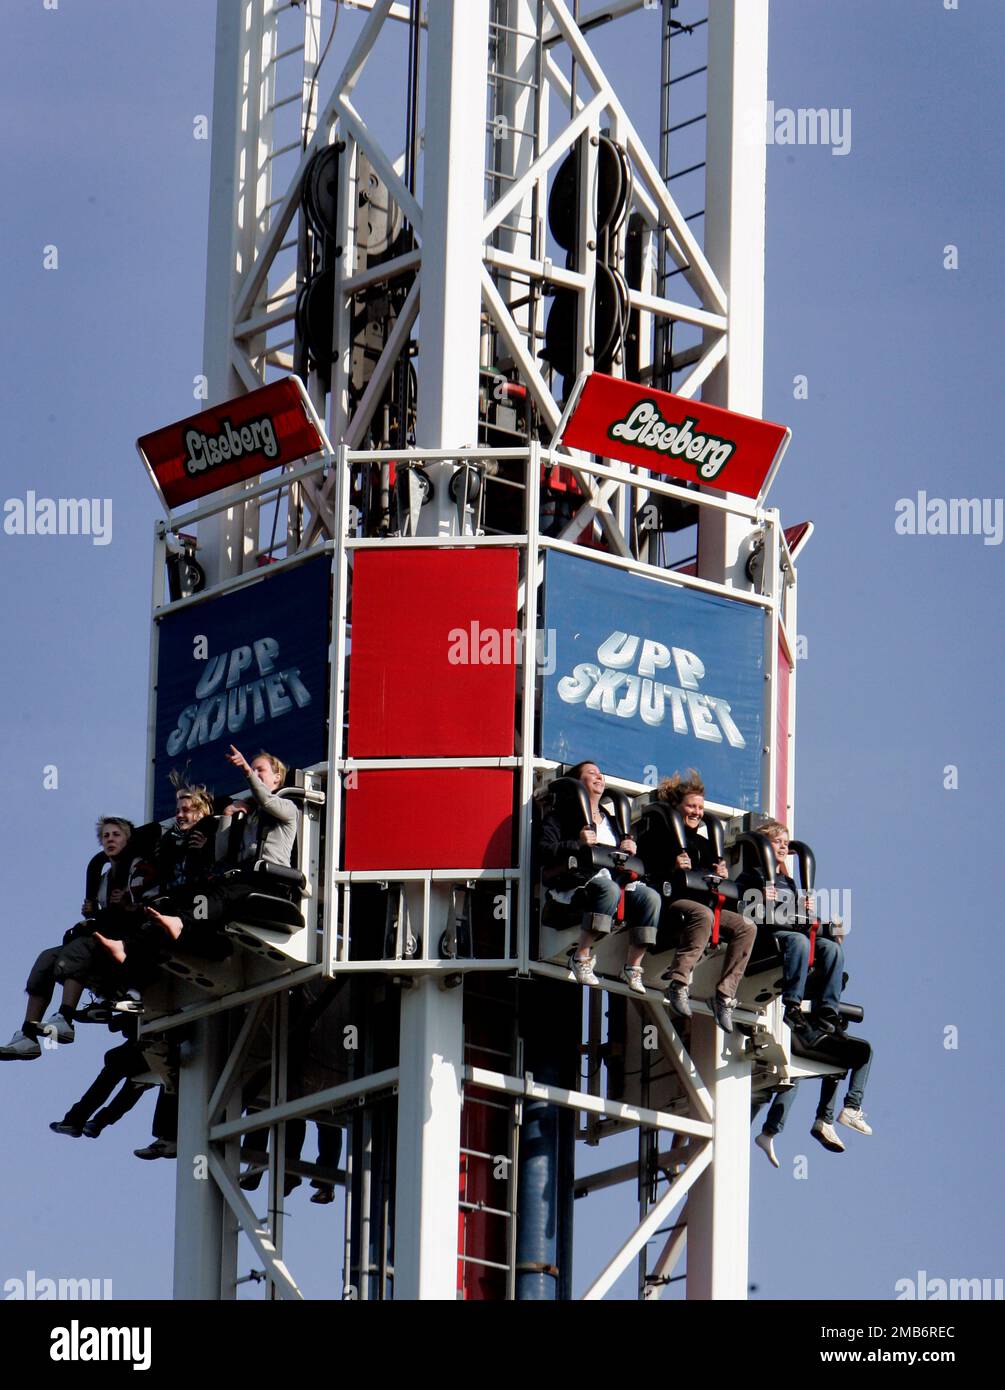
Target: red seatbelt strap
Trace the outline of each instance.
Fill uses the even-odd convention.
[[[616,920],[623,922],[625,919],[625,900],[626,888],[630,883],[634,882],[638,879],[638,875],[634,872],[626,872],[625,880],[620,884],[620,896]]]
[[[717,893],[715,902],[714,913],[711,936],[711,944],[716,947],[719,943],[720,925],[720,919],[722,907],[725,901],[725,896],[721,893]]]
[[[813,967],[815,955],[815,945],[817,933],[820,925],[819,921],[814,920],[810,925],[809,942],[808,969]]]

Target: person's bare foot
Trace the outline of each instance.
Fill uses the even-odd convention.
[[[111,939],[105,937],[99,933],[95,933],[94,938],[99,944],[107,950],[114,960],[121,964],[125,963],[126,957],[126,952],[121,940]]]
[[[148,916],[160,925],[171,936],[173,940],[177,940],[181,934],[185,924],[180,917],[161,914],[150,906],[145,909]]]

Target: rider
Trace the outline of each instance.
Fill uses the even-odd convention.
[[[832,1033],[839,1019],[838,1007],[843,983],[844,953],[839,942],[818,934],[815,939],[814,958],[816,969],[814,994],[818,1000],[811,1024],[801,1010],[809,967],[810,939],[807,933],[791,928],[803,914],[812,913],[812,895],[799,892],[786,867],[790,841],[788,827],[773,819],[760,827],[758,833],[768,840],[775,859],[774,884],[767,883],[763,872],[757,864],[745,870],[737,880],[747,912],[756,918],[766,902],[774,902],[773,930],[783,961],[782,995],[786,1022],[798,1031],[817,1030]]]
[[[606,781],[596,762],[584,761],[573,767],[567,776],[580,779],[588,794],[592,826],[581,828],[570,819],[572,811],[554,809],[542,819],[539,843],[546,861],[570,854],[581,846],[606,845],[634,855],[637,847],[633,838],[622,836],[610,808],[611,803],[604,804]],[[578,984],[599,985],[594,969],[596,959],[591,948],[600,937],[610,933],[622,893],[606,867],[601,869],[585,884],[571,890],[548,890],[553,900],[582,910],[582,923],[578,945],[570,966]],[[640,881],[625,886],[625,916],[630,930],[630,942],[621,977],[636,994],[646,994],[641,965],[647,946],[655,944],[660,907],[660,895]]]
[[[103,849],[87,864],[83,920],[65,934],[63,944],[40,952],[26,982],[28,1000],[24,1022],[6,1047],[0,1047],[0,1060],[32,1060],[41,1056],[40,1035],[55,1037],[60,1044],[75,1041],[74,1015],[93,956],[93,939],[99,926],[109,936],[122,935],[135,911],[135,902],[149,882],[153,872],[147,858],[134,852],[134,825],[122,817],[101,817],[97,824],[98,839]],[[51,999],[57,982],[63,985],[61,1006],[42,1022],[44,1012]]]
[[[659,853],[650,834],[643,843],[642,854],[648,873],[668,878],[677,870],[714,874],[721,878],[727,877],[727,868],[723,860],[716,860],[710,840],[697,832],[704,818],[705,788],[696,770],[690,768],[686,779],[677,773],[661,782],[656,797],[678,810],[683,818],[686,837],[686,849],[670,864],[659,864]],[[667,992],[667,1002],[671,1011],[681,1017],[690,1017],[689,988],[692,972],[709,942],[714,919],[711,907],[687,898],[674,899],[672,905],[682,921],[679,940]],[[721,975],[712,1003],[717,1024],[726,1032],[732,1032],[737,989],[752,952],[756,935],[755,924],[737,913],[722,909],[720,916],[720,934],[729,942]]]

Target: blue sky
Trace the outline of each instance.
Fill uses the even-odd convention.
[[[882,0],[773,0],[769,90],[776,107],[851,110],[851,150],[842,158],[819,146],[769,148],[764,415],[793,426],[794,440],[771,497],[788,524],[811,517],[817,530],[800,563],[800,629],[809,646],[798,672],[797,832],[816,847],[820,882],[852,889],[849,995],[864,1004],[877,1058],[866,1106],[876,1132],[831,1157],[810,1141],[811,1098],[800,1096],[782,1141],[779,1173],[752,1154],[750,1280],[764,1298],[889,1299],[901,1277],[1001,1276],[1002,1220],[995,1160],[1003,1141],[1000,1087],[987,1085],[997,1035],[993,897],[1000,834],[993,808],[1005,773],[996,713],[1002,677],[1002,548],[975,537],[895,534],[895,504],[907,496],[997,498],[1001,491],[997,316],[1003,306],[996,231],[1002,220],[1000,59],[1005,13],[995,0]],[[114,540],[0,535],[3,654],[0,697],[11,808],[2,846],[8,962],[0,1008],[9,1035],[21,1020],[20,983],[35,953],[74,921],[98,813],[142,816],[152,530],[159,508],[132,445],[137,435],[190,412],[201,356],[209,145],[193,138],[194,117],[212,110],[213,5],[189,0],[91,5],[13,0],[6,6],[0,106],[4,126],[2,248],[6,276],[1,497],[111,497]],[[48,1132],[98,1069],[104,1036],[81,1028],[77,1045],[31,1065],[2,1068],[0,1276],[112,1277],[117,1296],[169,1296],[174,1166],[130,1158],[148,1136],[149,1101],[95,1144]],[[655,132],[658,98],[651,15],[640,14],[597,44],[642,131]],[[288,1225],[290,1260],[310,1294],[334,1293],[341,1257],[301,1192]],[[599,1269],[609,1248],[608,1221],[628,1221],[626,1198],[600,1194],[578,1218],[578,1280]],[[43,248],[55,245],[59,269],[43,270]],[[959,269],[943,268],[948,244],[959,247]],[[59,787],[43,789],[43,768],[56,766]],[[809,1158],[807,1179],[792,1176],[797,1154]],[[795,400],[793,380],[808,378],[809,399]],[[944,789],[946,766],[958,768],[958,790]],[[945,1048],[945,1029],[958,1028],[958,1048]]]

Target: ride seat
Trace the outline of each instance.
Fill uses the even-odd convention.
[[[235,918],[224,927],[225,933],[244,948],[276,964],[306,963],[314,958],[314,934],[309,928],[303,905],[312,895],[310,880],[300,866],[304,858],[303,847],[304,814],[306,804],[321,806],[326,801],[323,791],[303,786],[303,773],[296,773],[296,784],[284,788],[277,794],[298,804],[301,819],[289,866],[259,861],[255,864],[256,880],[261,879],[261,890],[248,895],[237,908]],[[274,884],[277,893],[267,891]]]
[[[263,892],[251,893],[241,901],[238,910],[239,916],[225,926],[225,933],[247,949],[279,964],[293,959],[306,962],[306,955],[301,956],[297,947],[306,945],[306,919],[298,904],[287,897]],[[299,900],[307,895],[308,884],[305,875],[298,868],[259,861],[255,865],[256,874],[280,887],[285,885]],[[302,943],[295,940],[299,934],[304,935]]]

